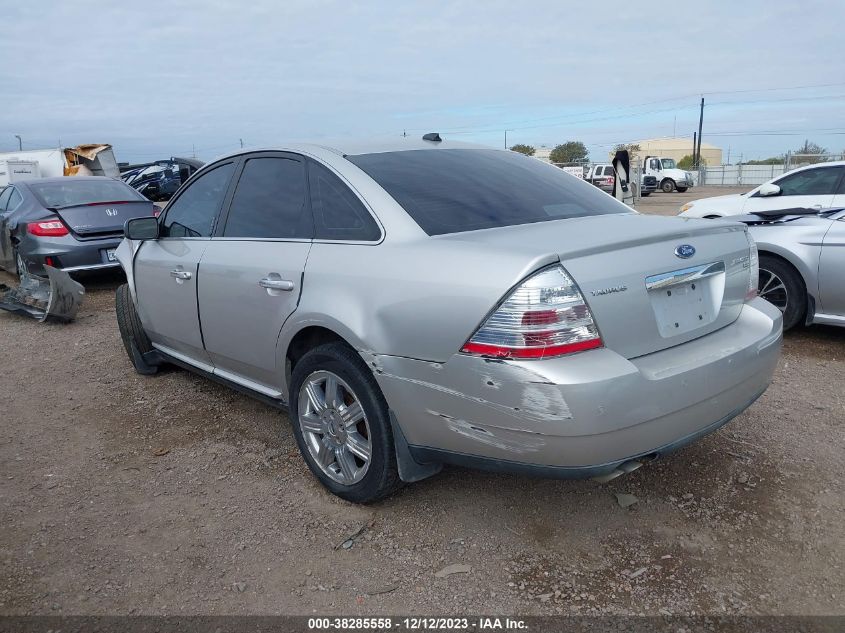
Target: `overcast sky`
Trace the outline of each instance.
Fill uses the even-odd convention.
[[[597,160],[616,142],[676,135],[690,138],[697,127],[699,94],[705,93],[704,141],[731,150],[731,160],[765,157],[797,147],[807,138],[837,152],[845,149],[845,63],[842,50],[845,1],[615,2],[513,1],[379,2],[263,0],[110,2],[103,0],[18,2],[0,0],[0,149],[15,150],[20,133],[25,149],[88,142],[112,142],[119,160],[133,162],[192,153],[205,160],[240,146],[267,146],[290,140],[410,134],[438,131],[450,137],[498,146],[517,142],[551,146],[567,140],[583,140]]]

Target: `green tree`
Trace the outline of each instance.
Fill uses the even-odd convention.
[[[579,141],[568,141],[557,146],[550,152],[550,162],[555,163],[587,162],[588,157],[588,152],[584,144]]]
[[[686,170],[691,170],[694,166],[694,160],[692,155],[686,155],[679,160],[677,164],[678,168]],[[706,162],[702,157],[701,162],[702,166],[706,166]]]
[[[828,150],[815,143],[805,140],[803,146],[799,148],[794,152],[797,154],[827,154]]]
[[[516,144],[509,148],[512,151],[520,153],[529,156],[534,156],[536,151],[534,147],[529,145],[523,144]]]
[[[785,158],[782,156],[778,156],[776,157],[770,157],[765,159],[755,160],[748,160],[743,164],[752,165],[779,165],[785,162]]]

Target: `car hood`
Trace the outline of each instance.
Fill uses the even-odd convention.
[[[694,200],[687,204],[691,205],[690,208],[680,214],[683,217],[689,217],[698,218],[716,211],[733,215],[741,213],[747,200],[747,194],[729,194],[727,195],[717,196]]]

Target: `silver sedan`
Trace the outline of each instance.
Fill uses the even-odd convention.
[[[803,209],[799,208],[765,212],[736,218],[748,224],[759,248],[760,271],[759,276],[759,294],[783,311],[785,331],[799,324],[814,323],[845,326],[845,209]]]
[[[401,484],[433,475],[446,463],[559,477],[614,477],[719,428],[749,406],[768,387],[781,349],[781,311],[757,297],[757,251],[744,225],[639,215],[594,187],[543,162],[511,152],[443,141],[434,133],[421,139],[336,147],[301,145],[227,155],[201,168],[173,198],[160,218],[130,220],[117,255],[129,282],[117,290],[117,316],[127,353],[138,372],[153,374],[163,362],[182,366],[289,410],[297,442],[310,470],[331,492],[354,502],[383,498]]]

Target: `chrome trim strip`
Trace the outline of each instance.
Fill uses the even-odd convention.
[[[105,263],[92,265],[85,265],[62,268],[62,270],[66,272],[89,271],[111,268],[120,267],[120,263],[118,261]]]
[[[723,261],[720,261],[711,263],[677,270],[650,276],[645,279],[645,282],[647,290],[655,290],[673,286],[720,274],[725,272],[725,265]]]

